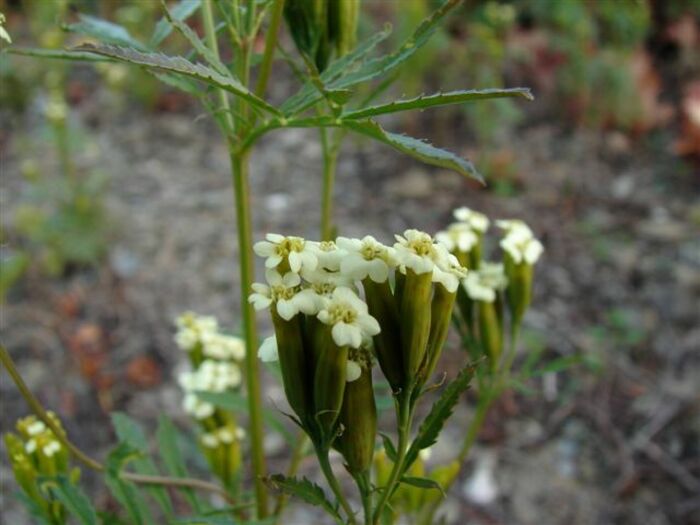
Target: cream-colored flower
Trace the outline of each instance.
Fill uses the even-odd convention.
[[[367,305],[350,288],[338,287],[334,291],[329,303],[319,312],[317,317],[322,323],[332,326],[332,336],[336,345],[357,348],[361,346],[364,337],[377,335],[380,331],[380,327],[376,319],[368,314]]]
[[[466,268],[462,267],[456,257],[448,251],[446,247],[439,243],[435,245],[435,264],[433,268],[433,274],[432,281],[443,285],[448,292],[453,293],[457,291],[460,281],[467,276],[467,272]]]
[[[515,222],[508,227],[506,236],[500,242],[500,246],[512,259],[515,264],[525,263],[529,265],[533,265],[538,261],[544,250],[543,246],[540,241],[535,238],[533,233],[528,226],[521,222]]]
[[[520,232],[521,235],[525,235],[534,236],[533,232],[525,222],[521,220],[517,219],[509,219],[505,220],[496,220],[496,226],[505,231],[506,234],[509,234],[513,232]]]
[[[331,271],[338,271],[340,268],[340,262],[345,254],[337,245],[335,241],[324,241],[320,242],[306,241],[306,243],[311,251],[315,254],[318,261],[318,268],[319,268]]]
[[[286,237],[282,235],[270,233],[266,235],[266,241],[262,241],[255,243],[254,248],[255,253],[260,256],[266,258],[265,264],[267,268],[274,269],[285,260],[288,261],[290,270],[295,273],[299,273],[303,267],[310,270],[315,269],[318,265],[318,259],[316,251],[312,245],[300,237],[290,236]]]
[[[33,422],[26,427],[26,431],[29,436],[36,436],[43,433],[47,428],[43,421],[38,420]]]
[[[431,236],[424,232],[414,229],[410,229],[405,231],[403,236],[397,235],[395,237],[397,241],[394,245],[397,260],[400,265],[411,270],[417,274],[432,272],[438,255],[435,248],[435,244]]]
[[[204,357],[220,360],[242,360],[245,355],[245,343],[241,338],[219,333],[206,333],[202,340]]]
[[[217,448],[219,444],[219,441],[216,434],[212,433],[206,433],[201,435],[201,441],[202,445],[206,448]]]
[[[213,404],[203,401],[193,393],[188,393],[183,400],[183,410],[187,413],[191,415],[196,419],[201,420],[213,415],[215,408]]]
[[[258,351],[258,357],[261,361],[266,362],[274,362],[279,360],[278,348],[277,343],[276,336],[273,335],[264,339]]]
[[[463,281],[463,285],[469,297],[473,300],[492,303],[496,298],[497,292],[503,290],[507,285],[507,278],[504,272],[504,266],[500,263],[495,263],[483,262],[479,270],[470,272]]]
[[[45,456],[50,458],[61,450],[61,444],[55,440],[51,440],[46,444],[42,447],[42,451]]]
[[[317,304],[313,293],[301,289],[301,278],[297,273],[289,272],[282,276],[275,270],[269,270],[265,273],[268,284],[254,283],[252,287],[254,292],[248,298],[256,310],[262,310],[274,304],[278,314],[285,320],[290,320],[300,312],[310,315],[317,313]]]
[[[454,210],[453,214],[455,218],[462,223],[466,224],[474,231],[480,233],[485,233],[489,226],[490,222],[487,216],[481,213],[466,207],[461,207]]]
[[[346,252],[340,263],[341,272],[354,280],[362,280],[368,277],[373,281],[379,283],[385,282],[388,278],[390,271],[396,267],[397,263],[396,256],[393,248],[388,247],[379,242],[373,237],[369,235],[361,239],[339,237],[336,242],[339,248]]]
[[[346,366],[346,382],[352,382],[358,379],[361,375],[362,369],[359,363],[353,360],[348,359]]]
[[[11,37],[7,31],[4,26],[6,19],[4,14],[0,12],[0,40],[4,40],[8,43],[12,43]]]
[[[479,242],[479,237],[469,225],[464,223],[454,223],[449,226],[447,230],[438,232],[435,236],[435,240],[443,244],[451,252],[459,251],[465,253],[469,252]]]
[[[192,312],[186,312],[175,319],[176,325],[178,329],[174,338],[178,347],[186,351],[191,351],[200,343],[208,337],[217,333],[219,328],[216,318],[209,316],[199,316]]]

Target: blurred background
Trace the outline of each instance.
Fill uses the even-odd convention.
[[[526,319],[521,354],[540,352],[545,358],[574,357],[575,365],[545,374],[494,407],[471,458],[446,506],[450,523],[499,524],[700,524],[700,3],[696,0],[568,0],[466,1],[392,85],[392,95],[409,97],[442,89],[530,86],[536,102],[505,99],[384,119],[387,128],[424,138],[470,158],[489,181],[485,188],[453,173],[427,167],[382,146],[348,138],[339,161],[335,216],[342,235],[372,235],[386,242],[409,226],[434,233],[451,222],[451,209],[465,205],[497,218],[523,218],[544,242],[546,252],[537,267],[535,299]],[[113,441],[107,412],[124,410],[151,429],[162,412],[187,425],[174,372],[185,359],[172,341],[174,317],[186,310],[217,316],[232,332],[238,329],[237,253],[227,151],[215,125],[193,101],[139,69],[113,64],[88,65],[0,55],[0,281],[2,341],[17,360],[26,382],[62,419],[78,445],[99,457]],[[316,132],[287,129],[265,137],[253,156],[251,180],[256,239],[270,231],[318,238],[320,210],[321,153]],[[0,0],[14,44],[59,49],[85,40],[61,29],[90,14],[121,23],[137,38],[147,38],[162,13],[156,0]],[[392,47],[403,41],[437,3],[430,0],[364,0],[360,39],[392,22]],[[5,374],[0,375],[0,431],[8,431],[28,409]],[[466,398],[434,452],[436,462],[451,457],[470,416],[472,403]],[[0,504],[7,524],[29,523],[13,494],[15,488],[2,450]],[[269,97],[281,101],[296,89],[292,72],[280,61]],[[289,452],[285,443],[272,433],[266,443],[272,472],[284,469]],[[264,394],[269,406],[282,401],[282,391],[270,375]],[[445,350],[444,367],[464,361],[457,347]],[[96,503],[109,507],[108,495],[98,485],[91,487]],[[183,42],[172,36],[164,43],[171,54],[184,50]],[[201,33],[196,16],[188,24]]]

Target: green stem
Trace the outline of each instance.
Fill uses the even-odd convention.
[[[398,437],[397,458],[395,462],[388,481],[382,493],[382,495],[374,511],[371,523],[375,525],[379,522],[383,509],[388,502],[398,483],[403,470],[405,458],[407,453],[412,415],[412,411],[410,405],[410,395],[403,395],[398,401],[399,405],[398,422]]]
[[[323,174],[322,197],[321,228],[321,240],[325,241],[332,240],[333,234],[333,194],[338,154],[338,149],[335,145],[329,143],[328,131],[324,128],[320,128],[321,141],[323,156]]]
[[[315,446],[316,454],[322,471],[333,493],[340,505],[344,510],[348,518],[348,523],[352,525],[356,525],[356,522],[353,509],[349,504],[343,493],[338,481],[331,467],[329,459],[329,452],[327,447],[323,447]]]
[[[0,361],[7,371],[20,393],[36,416],[52,431],[55,436],[70,452],[74,457],[88,467],[102,473],[105,469],[103,464],[86,454],[70,441],[64,431],[57,426],[52,418],[50,418],[41,403],[30,390],[19,373],[12,358],[4,347],[0,344]],[[236,503],[224,489],[218,485],[201,480],[189,478],[173,478],[165,476],[148,475],[126,472],[121,472],[119,477],[138,484],[193,488],[219,494],[230,504]]]
[[[372,501],[370,479],[369,470],[355,475],[353,475],[359,490],[363,507],[364,519],[364,525],[371,525],[372,521]]]
[[[258,341],[254,310],[248,299],[253,279],[253,261],[251,219],[248,183],[248,155],[238,155],[232,152],[230,156],[231,160],[234,191],[238,230],[239,264],[241,295],[240,301],[243,319],[243,332],[246,345],[245,366],[246,385],[248,392],[249,428],[258,518],[267,517],[267,490],[263,480],[266,471],[263,444],[263,432],[262,407],[259,366],[257,356]]]
[[[285,0],[275,0],[271,13],[270,24],[267,30],[264,54],[261,62],[255,89],[255,94],[261,97],[263,96],[269,79],[275,51],[277,44],[277,40],[282,17]]]

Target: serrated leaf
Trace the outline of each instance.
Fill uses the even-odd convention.
[[[141,453],[129,445],[128,443],[122,442],[108,455],[106,463],[105,482],[113,495],[124,508],[129,518],[129,523],[136,525],[150,525],[154,523],[149,510],[142,496],[142,492],[131,482],[124,480],[120,477],[120,473],[123,467],[129,462],[137,458],[141,457]]]
[[[52,493],[81,524],[88,525],[93,525],[98,523],[96,512],[86,495],[76,486],[72,484],[65,476],[58,476],[47,481]]]
[[[89,15],[79,14],[79,22],[65,26],[68,31],[94,38],[105,44],[111,44],[134,48],[143,51],[147,50],[146,46],[131,35],[126,28],[118,24]]]
[[[342,74],[352,69],[353,65],[364,59],[377,45],[388,37],[390,33],[390,29],[388,27],[365,40],[356,47],[354,51],[334,61],[323,71],[319,77],[320,81],[325,85],[335,80]],[[324,97],[311,82],[306,82],[299,91],[286,100],[280,107],[281,111],[287,116],[291,116],[301,112],[312,106]]]
[[[397,452],[390,438],[384,433],[380,433],[383,442],[383,446],[387,456],[392,462],[396,462],[397,458]]]
[[[174,20],[183,21],[190,17],[201,5],[201,0],[182,0],[170,9],[170,15]],[[150,48],[156,48],[171,34],[173,27],[168,22],[165,16],[157,22],[153,35],[150,40]]]
[[[13,495],[24,505],[25,509],[30,515],[34,521],[35,524],[42,525],[53,525],[53,520],[47,515],[46,511],[42,508],[31,498],[23,491],[18,491]]]
[[[279,115],[278,110],[252,93],[237,80],[230,75],[226,76],[207,66],[191,62],[183,57],[177,56],[170,56],[159,53],[143,52],[133,49],[110,45],[97,45],[85,44],[74,48],[75,51],[89,52],[110,57],[117,60],[165,72],[184,75],[225,90],[248,101],[252,104],[268,112]]]
[[[132,419],[125,414],[119,412],[111,413],[111,419],[119,441],[128,445],[139,452],[140,456],[131,460],[137,473],[153,475],[158,475],[158,470],[153,460],[147,457],[148,447],[148,441],[141,427]],[[174,511],[167,491],[164,487],[158,486],[149,486],[146,489],[158,503],[168,516],[172,515]]]
[[[503,89],[461,90],[418,97],[410,99],[401,100],[343,113],[340,118],[347,119],[360,119],[415,109],[423,109],[454,104],[459,104],[481,100],[510,97],[519,97],[534,100],[529,88],[510,88]]]
[[[227,67],[220,61],[218,57],[201,39],[189,26],[171,15],[167,8],[164,10],[166,19],[181,35],[187,39],[197,53],[203,57],[217,72],[224,76],[232,76]]]
[[[433,405],[428,415],[419,427],[417,434],[406,455],[404,471],[410,467],[416,459],[420,450],[430,447],[435,443],[446,421],[450,416],[461,394],[467,389],[475,371],[473,366],[469,365],[462,369],[456,378],[445,388],[440,397]]]
[[[348,121],[342,120],[341,126],[357,133],[365,135],[391,146],[396,149],[428,164],[453,170],[463,175],[471,177],[483,183],[483,179],[471,162],[449,151],[435,147],[424,141],[408,136],[385,131],[379,124],[372,120],[358,121]]]
[[[450,10],[457,6],[461,0],[446,0],[443,4],[421,23],[410,38],[397,50],[390,54],[367,62],[357,71],[343,76],[329,86],[334,89],[345,88],[368,81],[392,71],[412,56],[424,45],[428,42],[440,23]]]
[[[221,408],[234,412],[241,412],[246,413],[249,407],[247,399],[239,393],[230,391],[224,392],[197,391],[196,394],[200,399]],[[290,445],[294,445],[296,439],[279,420],[275,411],[263,408],[263,417],[267,424],[274,428]]]
[[[82,52],[66,50],[55,50],[21,47],[13,47],[15,46],[4,49],[3,52],[21,56],[29,56],[39,58],[44,58],[77,61],[102,62],[114,62],[110,58],[87,52]]]
[[[421,477],[408,476],[404,476],[400,479],[401,483],[402,483],[416,487],[426,489],[434,489],[440,491],[444,495],[444,491],[440,484],[434,480],[429,478]]]
[[[322,488],[309,480],[305,477],[301,479],[287,477],[280,474],[276,474],[265,479],[266,484],[288,494],[299,498],[305,502],[314,506],[318,506],[322,508],[330,514],[337,520],[342,523],[342,520],[336,508],[327,498]]]
[[[159,453],[162,459],[168,473],[173,476],[182,478],[189,477],[189,475],[182,456],[182,452],[179,448],[178,443],[179,433],[171,421],[166,416],[161,416],[159,420],[158,429],[156,435]],[[194,511],[199,513],[203,510],[194,492],[191,488],[183,487],[180,490]]]

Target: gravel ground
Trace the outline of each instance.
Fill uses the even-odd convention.
[[[338,223],[344,235],[372,234],[386,241],[409,226],[434,231],[448,224],[452,207],[467,205],[495,217],[519,217],[529,222],[547,248],[537,271],[536,298],[528,315],[522,353],[541,349],[548,358],[578,354],[586,356],[579,366],[535,381],[532,394],[513,393],[495,407],[460,481],[444,504],[448,523],[569,525],[626,524],[664,525],[700,523],[700,425],[697,386],[700,382],[700,177],[667,153],[663,133],[633,142],[621,134],[584,131],[565,132],[550,124],[531,124],[511,138],[518,166],[515,197],[484,190],[455,174],[427,168],[381,146],[348,140],[340,161],[336,191]],[[235,221],[225,147],[212,124],[193,111],[147,115],[132,109],[117,115],[103,112],[105,100],[95,99],[76,112],[89,137],[79,158],[82,166],[101,169],[111,177],[107,200],[115,228],[109,258],[98,270],[75,272],[61,280],[48,280],[33,272],[11,295],[0,316],[3,343],[11,349],[28,384],[61,416],[78,445],[101,457],[113,442],[105,410],[124,410],[151,429],[162,412],[185,424],[173,372],[182,358],[172,341],[172,319],[184,310],[216,315],[223,325],[235,330],[238,322]],[[319,229],[320,151],[314,132],[290,130],[265,137],[252,159],[251,185],[256,239],[271,231],[313,237]],[[1,219],[9,226],[23,185],[19,172],[20,158],[40,155],[20,137],[37,127],[32,114],[13,122],[2,142]],[[453,454],[471,414],[471,400],[460,406],[433,454],[436,462]],[[27,410],[5,374],[0,379],[1,430],[5,431]],[[15,499],[3,450],[1,505],[7,523],[28,523]],[[272,434],[266,440],[272,471],[284,471],[288,449]],[[267,375],[264,396],[268,405],[283,406],[281,388]],[[313,522],[306,509],[293,509],[285,523]],[[447,349],[443,365],[450,370],[463,360],[456,348]],[[86,479],[97,502],[106,502],[104,490],[89,474]],[[42,155],[47,170],[56,163],[49,155]],[[302,470],[314,476],[312,460]],[[454,143],[454,149],[467,151],[467,144]]]

